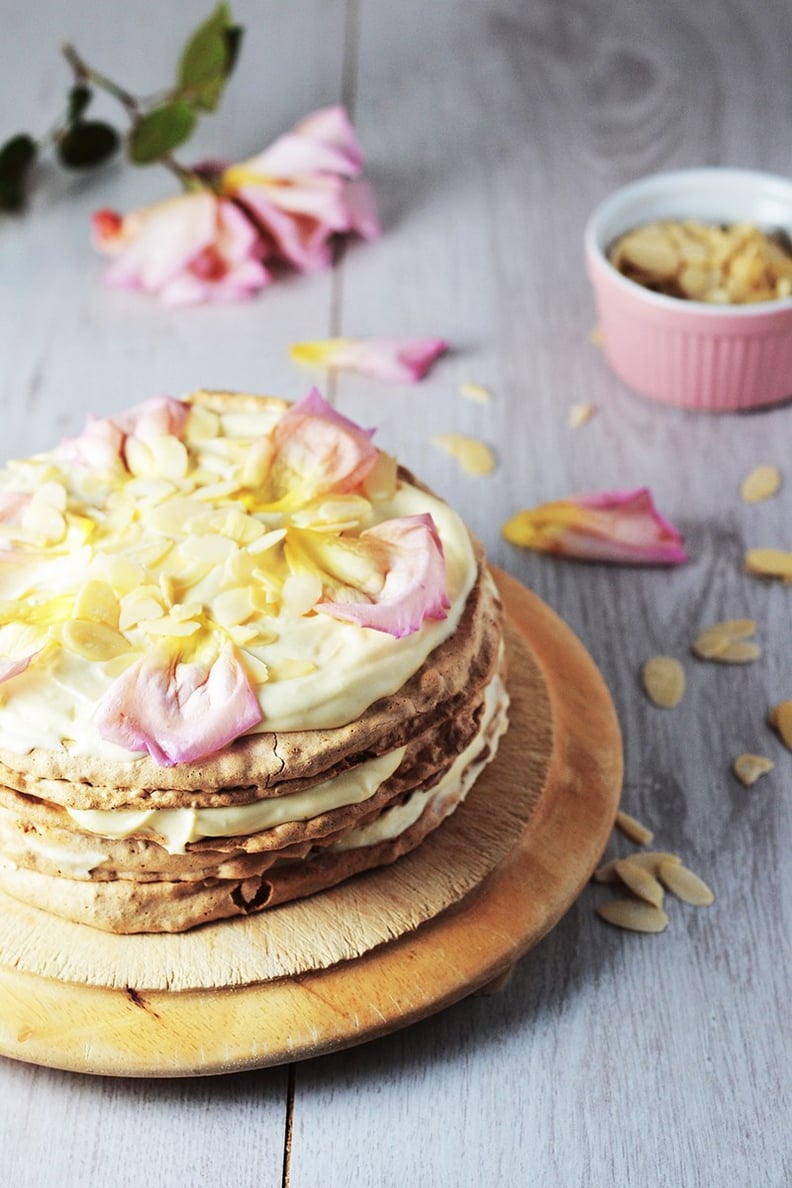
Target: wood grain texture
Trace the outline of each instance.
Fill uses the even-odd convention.
[[[318,897],[262,914],[247,928],[222,923],[176,938],[141,937],[129,956],[124,945],[117,958],[122,972],[132,960],[168,968],[168,984],[200,988],[162,991],[159,978],[143,983],[96,977],[96,946],[114,950],[114,939],[85,928],[43,929],[44,938],[83,949],[71,978],[41,976],[22,950],[0,965],[0,1051],[16,1058],[80,1072],[142,1076],[193,1075],[262,1067],[359,1044],[426,1016],[498,978],[558,920],[586,883],[607,842],[620,795],[622,764],[620,733],[608,692],[583,647],[549,609],[512,579],[501,578],[512,629],[509,639],[511,724],[496,757],[477,782],[467,801],[417,850],[392,866],[363,875]],[[19,922],[29,921],[32,946],[39,947],[36,913],[24,912]],[[141,949],[155,958],[133,956]]]
[[[522,961],[501,995],[473,1000],[365,1047],[302,1064],[296,1069],[290,1172],[291,1187],[538,1184],[545,1188],[748,1188],[785,1188],[792,1181],[789,999],[792,814],[790,756],[764,724],[766,706],[789,696],[790,589],[744,576],[741,555],[751,545],[791,546],[790,405],[752,416],[701,417],[648,403],[618,383],[589,339],[595,311],[583,267],[582,229],[591,208],[617,186],[651,170],[707,164],[746,165],[790,175],[792,13],[786,0],[608,0],[401,0],[300,0],[290,5],[240,0],[232,6],[250,30],[238,74],[201,144],[246,153],[319,101],[350,100],[384,212],[382,242],[348,251],[335,274],[287,284],[246,307],[157,314],[144,302],[105,293],[87,243],[86,216],[98,204],[128,205],[163,192],[154,172],[117,169],[75,187],[43,174],[30,220],[0,224],[0,383],[7,449],[20,455],[50,443],[53,429],[72,431],[90,407],[120,407],[136,396],[212,383],[300,396],[312,378],[286,361],[285,343],[327,331],[447,333],[454,350],[416,389],[388,389],[350,376],[334,388],[341,410],[380,427],[377,440],[422,473],[466,515],[496,562],[537,592],[572,626],[597,661],[613,694],[625,738],[625,808],[656,827],[658,844],[675,850],[715,888],[716,904],[705,911],[672,904],[670,929],[660,937],[638,937],[605,928],[592,911],[607,889],[589,888],[548,937]],[[1,1065],[0,1150],[14,1185],[163,1185],[205,1166],[208,1181],[238,1185],[280,1182],[287,1091],[280,1072],[165,1088],[87,1080],[7,1062]],[[0,0],[9,63],[0,78],[0,138],[35,117],[48,122],[59,90],[53,47],[66,34],[126,78],[158,83],[184,28],[205,6],[74,2],[66,20],[53,0],[23,6]],[[692,561],[674,572],[615,570],[522,554],[500,539],[500,525],[514,510],[575,491],[643,485],[686,535]],[[743,670],[703,664],[687,652],[701,626],[734,615],[756,617],[764,657]],[[639,691],[639,664],[658,650],[685,662],[689,689],[678,711],[656,711]],[[430,445],[433,432],[470,431],[496,447],[500,468],[487,480],[470,480]],[[786,483],[774,500],[748,507],[736,494],[741,476],[759,462],[776,462]],[[731,777],[729,762],[744,749],[775,758],[775,770],[748,792]],[[457,388],[464,379],[487,383],[496,397],[488,408],[463,401]],[[577,432],[566,428],[568,407],[593,402],[597,415]]]

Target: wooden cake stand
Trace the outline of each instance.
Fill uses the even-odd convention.
[[[0,1054],[30,1062],[87,1073],[136,1076],[176,1076],[241,1071],[314,1056],[376,1038],[436,1012],[471,993],[500,984],[518,958],[541,939],[575,900],[600,858],[612,828],[621,789],[622,763],[620,732],[609,694],[595,665],[577,638],[544,603],[507,575],[496,574],[508,615],[510,726],[497,755],[460,808],[411,855],[308,900],[274,909],[246,920],[222,922],[175,936],[114,937],[48,915],[3,896],[0,903]]]

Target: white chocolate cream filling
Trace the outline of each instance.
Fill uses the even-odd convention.
[[[340,807],[361,803],[374,795],[383,782],[395,772],[403,758],[406,748],[402,747],[379,757],[362,763],[306,790],[279,797],[265,799],[234,807],[161,809],[145,811],[123,810],[66,810],[82,830],[112,839],[122,839],[134,836],[154,838],[171,854],[183,853],[188,843],[210,837],[246,836],[290,822],[303,822]]]
[[[233,807],[198,809],[187,808],[143,811],[66,809],[81,830],[112,839],[142,836],[158,840],[171,854],[183,853],[187,844],[204,838],[245,836],[289,822],[303,822],[336,808],[364,802],[397,770],[407,748],[403,747],[355,767],[301,792]],[[383,811],[374,822],[351,831],[329,849],[340,850],[368,846],[397,836],[418,819],[428,803],[448,801],[449,812],[463,800],[486,762],[475,762],[485,742],[489,743],[488,759],[493,756],[507,724],[508,696],[501,678],[497,674],[485,689],[483,717],[476,735],[438,783],[428,789],[414,792],[404,803]]]
[[[341,851],[372,846],[384,841],[395,839],[418,820],[428,805],[436,804],[445,810],[443,815],[448,815],[463,802],[484,767],[494,756],[499,740],[507,728],[508,696],[501,678],[497,676],[487,688],[484,717],[478,735],[459,756],[438,783],[430,788],[416,791],[402,804],[386,809],[374,821],[350,831],[340,840],[329,847],[331,851]],[[491,743],[485,759],[476,761],[485,738]]]
[[[192,405],[180,440],[168,434],[127,440],[126,459],[131,471],[95,470],[77,465],[59,449],[8,465],[0,474],[0,661],[34,655],[28,667],[0,684],[0,748],[22,755],[38,748],[124,761],[134,754],[100,737],[92,716],[104,695],[123,670],[164,639],[169,646],[200,634],[233,644],[262,710],[262,720],[251,732],[333,728],[357,719],[373,702],[396,691],[457,628],[478,572],[470,538],[461,518],[443,501],[406,482],[396,481],[393,465],[360,493],[328,496],[278,510],[257,505],[251,475],[262,462],[261,446],[287,405],[227,416]],[[312,611],[319,579],[308,572],[291,572],[288,542],[306,528],[335,539],[397,517],[431,513],[443,547],[450,608],[444,620],[425,620],[419,630],[401,639]],[[377,575],[350,571],[350,580],[363,586]]]

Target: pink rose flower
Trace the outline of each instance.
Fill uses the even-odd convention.
[[[229,301],[250,297],[272,281],[265,262],[284,263],[304,273],[328,267],[332,260],[332,243],[335,236],[353,233],[370,240],[380,234],[373,196],[368,184],[359,177],[362,160],[359,144],[343,107],[329,107],[307,117],[260,154],[238,165],[209,165],[194,172],[205,187],[122,215],[106,208],[93,215],[93,239],[99,251],[115,258],[106,278],[111,285],[157,294],[167,305],[186,305],[206,301]]]

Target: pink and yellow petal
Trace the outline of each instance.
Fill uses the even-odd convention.
[[[147,653],[118,677],[100,703],[95,718],[100,735],[105,739],[131,751],[148,753],[161,767],[199,760],[216,752],[257,724],[262,718],[261,709],[242,666],[230,645],[223,646],[212,662],[182,659],[177,651],[165,646]]]
[[[582,559],[628,564],[677,564],[687,560],[681,535],[657,510],[648,488],[634,490],[591,493],[551,502],[519,512],[503,526],[503,534],[507,540],[522,547]]]
[[[322,601],[315,606],[319,612],[400,638],[418,631],[425,620],[445,619],[450,603],[446,589],[445,566],[442,544],[431,515],[423,514],[386,521],[360,534],[360,542],[370,544],[378,556],[385,559],[384,580],[376,596],[354,601]]]
[[[273,437],[274,450],[269,476],[276,498],[295,488],[303,501],[323,492],[349,492],[360,486],[377,462],[379,452],[372,442],[373,430],[365,430],[335,411],[314,387],[303,400],[292,406],[277,424]]]
[[[447,342],[443,339],[428,337],[390,338],[334,338],[297,343],[290,346],[290,353],[297,362],[310,366],[352,371],[389,382],[402,383],[415,383],[424,377],[432,365],[447,349]]]

